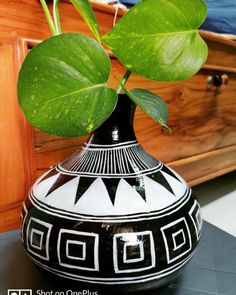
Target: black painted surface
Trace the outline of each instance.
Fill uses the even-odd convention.
[[[77,221],[55,216],[39,210],[37,208],[29,206],[29,211],[24,224],[23,233],[24,240],[26,241],[27,237],[26,233],[30,218],[38,218],[42,221],[53,225],[50,235],[49,246],[49,250],[50,261],[46,261],[30,252],[31,257],[44,264],[55,269],[80,276],[112,278],[129,277],[137,277],[141,275],[153,274],[171,267],[182,261],[192,253],[198,242],[193,222],[187,213],[193,205],[195,198],[191,196],[191,199],[180,209],[162,218],[158,216],[150,220],[139,220],[119,222],[100,222],[81,220]],[[153,236],[156,258],[156,267],[147,270],[128,273],[122,273],[118,274],[114,272],[113,255],[113,240],[115,234],[134,233],[144,232],[151,231]],[[61,229],[66,230],[74,230],[80,232],[98,234],[99,238],[99,272],[94,272],[69,268],[58,265],[58,259],[56,252],[58,242],[59,232]],[[130,267],[133,269],[139,269],[151,266],[150,237],[146,234],[140,235],[139,239],[144,242],[145,252],[144,260],[138,263],[126,264],[122,264],[123,251],[124,243],[122,243],[122,238],[117,240],[118,258],[118,262],[120,270]],[[184,216],[191,234],[189,240],[187,230],[183,221],[165,230],[165,234],[167,239],[170,251],[170,259],[175,259],[172,264],[167,262],[165,246],[162,233],[160,228],[173,221],[183,218]],[[175,251],[172,238],[172,233],[183,229],[187,240],[184,246]],[[87,249],[87,256],[94,260],[94,238],[84,237],[85,241],[89,246]],[[63,237],[60,248],[61,256],[65,257],[66,249],[66,242],[64,242],[65,237]],[[32,224],[29,229],[35,228],[43,232],[42,225]],[[86,266],[86,261],[79,261],[75,261],[75,265]],[[69,240],[78,239],[75,235],[74,237],[68,237]],[[182,252],[187,253],[176,260],[175,258],[180,256]],[[87,266],[91,268],[91,261],[89,260]],[[29,231],[28,240],[32,234]],[[43,254],[46,252],[43,247]],[[81,241],[80,237],[77,241]],[[34,252],[38,250],[33,249]]]
[[[95,144],[102,144],[106,145],[122,143],[123,142],[136,140],[136,137],[134,133],[133,124],[133,119],[136,106],[129,98],[126,94],[120,94],[119,97],[118,102],[114,111],[108,119],[95,131],[90,140],[90,143]]]
[[[194,257],[186,267],[183,272],[180,278],[161,293],[163,295],[235,295],[236,285],[236,238],[213,226],[204,221],[203,231],[199,246]],[[25,252],[21,243],[19,231],[13,231],[0,234],[0,295],[6,295],[9,288],[29,288],[33,289],[33,295],[37,295],[36,290],[51,291],[64,291],[66,295],[66,291],[71,290],[75,292],[81,292],[88,289],[91,292],[98,292],[98,295],[103,295],[106,293],[102,290],[98,290],[98,286],[87,286],[55,276],[38,268],[30,261]],[[148,292],[140,294],[160,294],[160,292]]]

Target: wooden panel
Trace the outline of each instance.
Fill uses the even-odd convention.
[[[2,32],[0,40],[0,107],[0,131],[1,135],[0,154],[0,212],[6,212],[6,214],[0,214],[0,224],[5,224],[7,219],[8,228],[11,228],[11,226],[15,221],[18,225],[19,215],[7,218],[7,212],[8,210],[16,212],[14,208],[21,203],[28,189],[31,182],[31,174],[29,154],[27,153],[28,149],[31,149],[28,141],[28,137],[25,120],[18,106],[16,98],[16,78],[17,68],[19,61],[17,53],[19,44],[14,41],[14,36],[9,35],[4,37],[4,32]]]
[[[2,232],[4,231],[18,228],[20,224],[20,219],[21,203],[23,202],[21,202],[15,206],[13,205],[4,211],[0,211],[0,221],[1,219],[0,226],[0,232]]]
[[[236,75],[232,74],[230,76],[231,81],[225,89],[217,89],[214,87],[208,90],[206,81],[208,76],[215,73],[202,71],[199,74],[184,82],[169,85],[159,89],[151,89],[166,99],[169,109],[169,124],[173,131],[173,134],[168,134],[155,125],[152,120],[148,118],[142,113],[137,114],[136,127],[137,135],[148,151],[165,162],[173,161],[194,155],[203,153],[226,146],[236,144],[236,102],[234,96],[236,89]]]
[[[224,68],[234,72],[236,72],[236,42],[231,40],[226,40],[226,39],[211,33],[210,33],[202,31],[200,33],[207,43],[209,51],[208,56],[206,63],[207,65],[211,65],[215,67],[216,68]]]
[[[0,0],[0,27],[4,27],[5,31],[7,29],[10,31],[16,31],[18,35],[23,38],[30,39],[42,40],[51,36],[50,30],[46,21],[39,1],[35,0],[26,0],[22,1],[14,0],[7,1],[3,0]],[[73,5],[67,2],[61,2],[60,5],[61,16],[61,20],[63,32],[79,32],[91,36],[90,30],[88,29],[86,24],[82,21],[80,16],[73,6]],[[113,15],[105,13],[99,9],[95,11],[97,19],[100,25],[101,34],[105,34],[112,27]],[[49,5],[49,6],[52,11],[52,5]]]
[[[81,137],[77,138],[61,138],[51,135],[42,133],[38,130],[34,130],[35,142],[36,163],[37,169],[37,176],[41,175],[44,172],[50,167],[65,159],[71,155],[82,146],[82,145],[86,140],[88,136]]]
[[[169,163],[170,166],[183,176],[184,174],[186,179],[190,185],[195,185],[224,174],[235,170],[236,168],[235,158],[236,154],[236,145],[227,147],[202,154],[175,162]]]

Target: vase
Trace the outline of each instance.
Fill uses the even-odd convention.
[[[135,107],[131,100],[125,95],[119,95],[117,106],[112,114],[91,136],[80,151],[52,168],[37,180],[23,204],[21,219],[21,237],[27,253],[35,264],[59,276],[88,284],[112,288],[127,292],[133,292],[157,289],[167,285],[177,278],[183,268],[192,257],[200,237],[202,224],[199,205],[191,190],[183,179],[175,172],[146,152],[137,141],[133,128],[133,119]]]

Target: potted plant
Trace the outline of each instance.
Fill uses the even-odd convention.
[[[129,292],[158,288],[168,284],[179,275],[180,271],[193,255],[201,233],[201,218],[198,204],[190,189],[180,176],[144,151],[137,141],[133,130],[132,121],[136,105],[167,129],[168,112],[165,103],[160,97],[149,91],[142,89],[128,90],[125,85],[130,75],[134,72],[141,76],[158,81],[173,81],[185,79],[195,74],[204,63],[207,55],[207,46],[196,31],[206,17],[206,8],[204,0],[143,0],[135,6],[104,36],[100,35],[99,27],[89,1],[85,0],[70,0],[81,15],[93,34],[94,38],[75,33],[62,34],[58,7],[59,1],[54,0],[54,21],[50,14],[45,1],[40,1],[54,36],[33,48],[27,56],[21,68],[18,81],[18,90],[19,102],[28,120],[36,127],[48,133],[66,137],[80,136],[92,132],[90,139],[79,152],[53,168],[37,180],[24,203],[22,213],[22,240],[29,255],[36,264],[58,275],[83,282],[94,283],[104,286],[113,286]],[[103,45],[108,46],[126,69],[123,77],[117,77],[119,84],[118,90],[112,89],[108,82],[110,74],[110,59]]]

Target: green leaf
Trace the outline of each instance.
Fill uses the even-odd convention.
[[[108,88],[107,83],[110,73],[110,60],[108,55],[99,43],[94,39],[81,35],[73,33],[69,33],[53,37],[43,42],[31,50],[27,56],[23,64],[19,75],[18,84],[18,92],[19,102],[28,120],[36,127],[48,133],[54,134],[65,137],[70,137],[79,136],[91,132],[101,125],[112,112],[117,102],[117,93],[112,89]]]
[[[136,5],[125,15],[121,19],[113,28],[102,40],[112,50],[114,54],[126,68],[140,75],[154,80],[165,81],[172,81],[185,79],[196,73],[206,60],[207,54],[207,47],[205,43],[198,33],[197,29],[205,19],[207,11],[204,0],[143,0]]]
[[[123,85],[122,87],[123,89],[126,94],[130,97],[133,102],[137,105],[146,113],[156,121],[166,128],[171,132],[171,129],[167,126],[168,114],[168,110],[165,102],[162,98],[151,92],[147,90],[143,89],[135,89],[128,91]]]
[[[95,37],[99,42],[101,41],[100,32],[98,24],[92,8],[88,0],[70,0],[70,1],[74,6],[84,20]]]

